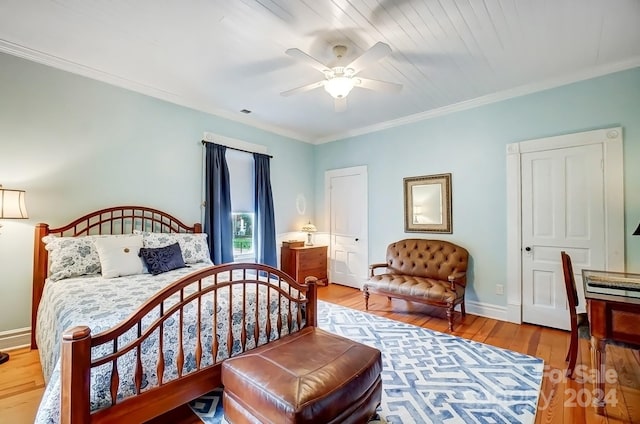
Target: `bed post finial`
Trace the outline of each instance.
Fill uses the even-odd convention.
[[[91,355],[91,332],[88,326],[77,326],[64,332],[61,350],[61,385],[62,389],[60,419],[61,424],[90,424],[90,375],[91,365],[90,361]]]
[[[307,276],[305,279],[305,284],[307,288],[306,296],[308,300],[307,307],[307,326],[317,327],[317,313],[316,309],[317,301],[317,278],[312,276]]]

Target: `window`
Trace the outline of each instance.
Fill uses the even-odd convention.
[[[254,244],[253,239],[253,233],[254,213],[239,212],[235,212],[232,214],[233,218],[233,248],[234,260],[251,259],[255,258]]]
[[[255,260],[254,236],[254,162],[251,154],[230,149],[227,149],[226,156],[230,177],[230,181],[233,227],[233,247],[234,261],[240,261],[251,262]]]
[[[267,154],[267,146],[247,142],[208,132],[204,132],[204,139],[227,147],[225,155],[229,173],[229,186],[231,201],[231,216],[233,225],[231,246],[225,246],[226,255],[230,247],[233,253],[233,260],[239,262],[255,262],[256,250],[256,238],[260,231],[259,226],[255,220],[255,209],[254,205],[255,189],[254,161],[252,152]],[[203,177],[206,177],[205,163],[207,163],[203,154]],[[207,182],[203,180],[203,189],[207,187]],[[204,189],[202,195],[205,197]]]

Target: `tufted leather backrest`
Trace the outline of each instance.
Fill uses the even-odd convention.
[[[456,272],[466,272],[468,260],[468,251],[460,246],[446,241],[421,239],[405,239],[393,243],[388,246],[386,256],[387,268],[389,273],[417,276],[447,281],[448,276]]]

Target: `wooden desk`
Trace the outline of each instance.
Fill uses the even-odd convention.
[[[640,274],[587,270],[582,271],[591,335],[591,361],[596,373],[595,391],[593,402],[597,409],[598,414],[603,414],[605,405],[606,347],[607,341],[615,341],[627,343],[640,347],[640,282]]]

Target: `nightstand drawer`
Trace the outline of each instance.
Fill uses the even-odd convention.
[[[309,254],[312,252],[307,252],[307,254],[300,255],[298,259],[299,271],[305,271],[311,269],[322,268],[320,267],[326,266],[327,260],[325,252],[319,251],[321,252],[313,252],[313,254]]]
[[[309,276],[313,276],[319,279],[319,280],[323,280],[327,278],[327,269],[322,267],[302,271],[299,273],[303,282],[305,277]]]
[[[323,258],[323,256],[326,256],[326,247],[322,246],[316,247],[308,247],[304,249],[300,249],[298,256],[301,260],[311,260],[315,258]]]

